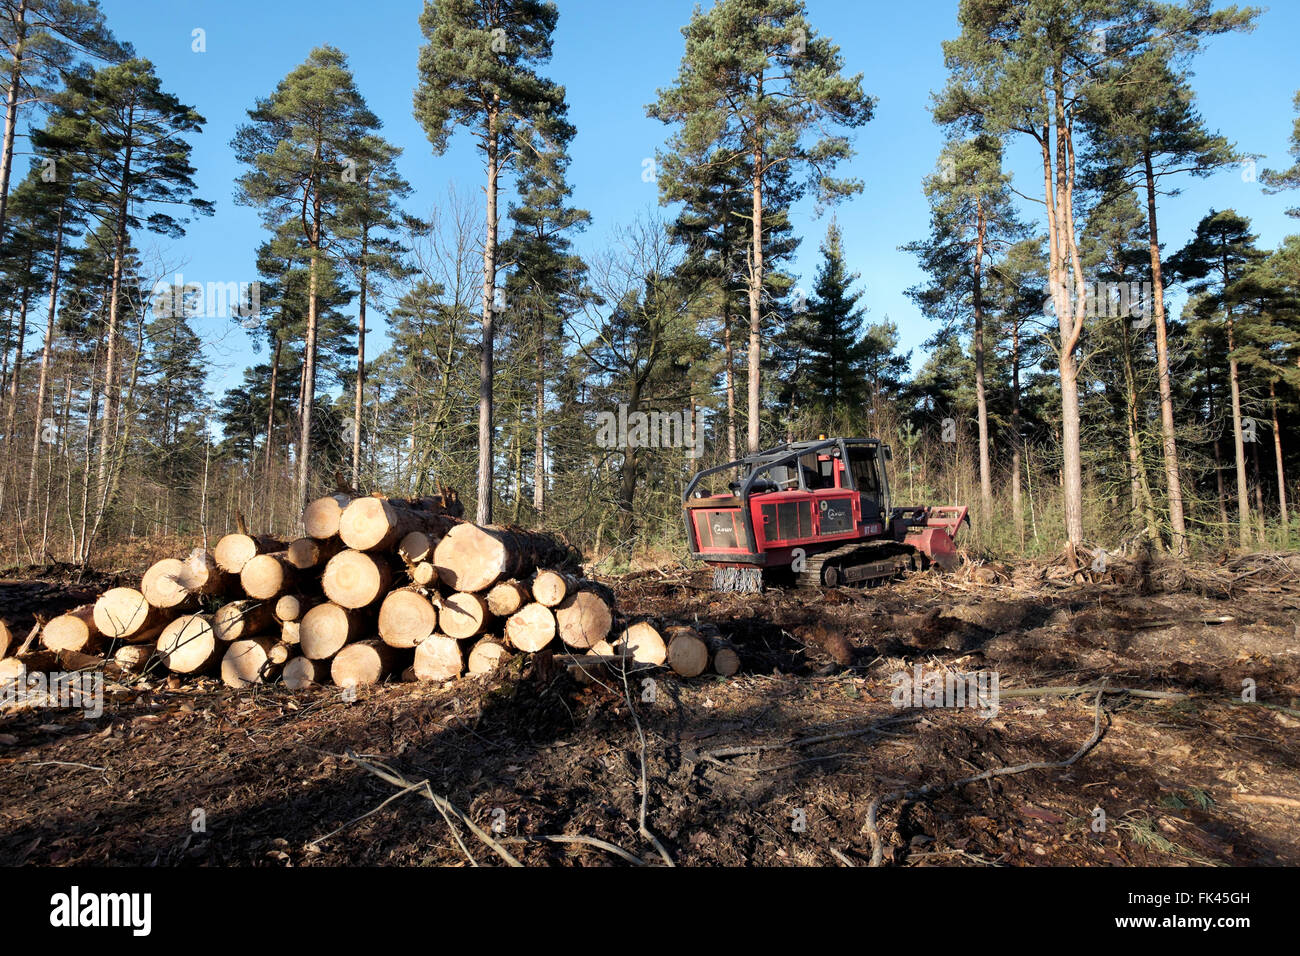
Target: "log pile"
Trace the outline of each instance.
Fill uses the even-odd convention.
[[[279,681],[292,690],[318,686],[361,687],[390,679],[440,682],[491,672],[517,654],[549,651],[583,682],[608,669],[668,667],[685,678],[711,671],[729,677],[740,668],[735,650],[688,627],[658,628],[649,621],[624,619],[609,587],[580,577],[576,552],[554,535],[510,527],[483,527],[461,520],[452,492],[438,497],[414,499],[334,495],[311,502],[304,514],[305,537],[289,542],[240,530],[181,558],[167,557],[148,568],[138,588],[117,587],[43,625],[41,649],[6,662],[34,669],[63,660],[111,661],[127,672],[220,678],[228,687],[243,688]],[[15,653],[16,642],[0,621],[0,657]]]

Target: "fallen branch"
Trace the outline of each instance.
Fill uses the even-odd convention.
[[[883,846],[877,824],[878,811],[884,804],[902,800],[913,800],[999,776],[1016,774],[1032,770],[1063,769],[1073,765],[1096,745],[1101,736],[1102,699],[1105,691],[1104,687],[1097,691],[1095,706],[1093,734],[1071,757],[1063,761],[1050,762],[1032,762],[1010,767],[994,768],[944,784],[929,785],[913,790],[900,790],[876,797],[869,806],[862,830],[868,837],[872,846],[870,866],[879,867],[883,860]]]
[[[390,768],[382,764],[376,765],[362,759],[349,749],[344,755],[350,760],[370,773],[395,786],[403,788],[403,792],[418,792],[435,805],[444,815],[451,814],[459,820],[481,841],[509,865],[515,867],[523,867],[522,863],[445,798],[433,793],[428,780],[412,783]]]
[[[631,853],[616,845],[597,838],[578,835],[532,835],[510,838],[502,842],[511,843],[522,843],[549,842],[565,844],[576,844],[593,846],[614,854],[635,866],[644,866],[645,862]]]
[[[646,765],[646,738],[635,708],[627,678],[627,671],[625,667],[621,672],[625,698],[635,725],[639,740],[640,786],[641,794],[638,823],[639,833],[653,845],[668,867],[675,867],[673,860],[656,836],[649,829],[646,822],[648,799],[648,781]]]
[[[998,698],[1038,697],[1047,696],[1082,696],[1097,693],[1117,695],[1123,694],[1146,699],[1173,700],[1189,700],[1192,696],[1186,693],[1153,691],[1124,687],[1107,687],[1093,684],[1080,686],[1048,686],[1020,688],[999,689]]]
[[[1284,807],[1296,809],[1300,809],[1300,799],[1275,795],[1241,793],[1235,792],[1230,795],[1234,801],[1251,804]]]
[[[861,736],[878,732],[884,728],[917,722],[922,718],[918,713],[882,719],[868,726],[840,732],[805,737],[782,743],[761,744],[718,748],[697,752],[694,757],[714,763],[721,764],[720,758],[755,754],[775,750],[796,749],[821,743]]]

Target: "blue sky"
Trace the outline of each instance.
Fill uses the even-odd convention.
[[[411,112],[422,0],[101,0],[113,30],[156,64],[165,88],[199,109],[209,122],[193,151],[200,196],[217,202],[216,216],[193,223],[186,237],[161,247],[167,261],[180,264],[187,282],[254,280],[254,254],[264,235],[255,211],[233,203],[233,182],[240,171],[228,143],[249,107],[321,43],[336,45],[348,55],[360,90],[385,124],[383,135],[405,150],[399,168],[416,189],[407,206],[423,215],[454,186],[479,198],[482,173],[468,138],[459,135],[446,155],[435,158]],[[840,45],[849,72],[863,72],[865,89],[879,99],[876,118],[855,135],[856,157],[841,170],[865,182],[865,191],[836,209],[851,265],[859,274],[870,321],[889,315],[899,326],[905,348],[916,348],[934,330],[907,298],[904,290],[922,279],[913,259],[897,247],[925,235],[929,216],[920,181],[933,169],[942,138],[927,113],[930,96],[945,80],[940,42],[957,34],[956,0],[916,0],[906,3],[853,0],[807,0],[810,21]],[[595,251],[613,228],[657,208],[656,187],[642,180],[643,163],[664,141],[667,127],[646,117],[644,107],[675,76],[684,44],[680,32],[695,4],[678,0],[562,0],[550,76],[567,87],[571,118],[577,129],[571,172],[576,204],[591,211],[594,223],[577,244],[580,251]],[[1206,120],[1247,151],[1265,155],[1260,166],[1286,167],[1294,94],[1300,86],[1300,4],[1287,0],[1266,11],[1254,34],[1216,38],[1197,61],[1195,85]],[[1300,203],[1298,196],[1266,196],[1235,169],[1187,183],[1182,196],[1165,200],[1161,227],[1167,250],[1177,249],[1209,208],[1234,208],[1251,218],[1265,248],[1300,228],[1282,210]],[[236,384],[254,357],[244,332],[207,319],[198,331],[210,343],[209,390],[217,394]],[[796,210],[795,227],[805,239],[794,266],[803,287],[810,287],[827,218],[815,219],[810,205]],[[1029,153],[1016,149],[1009,156],[1019,189],[1032,195],[1041,190]],[[371,320],[368,355],[384,348],[382,322]],[[192,52],[193,30],[205,30],[206,53]]]

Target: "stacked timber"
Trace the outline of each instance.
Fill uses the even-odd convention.
[[[710,670],[728,677],[740,667],[735,649],[688,626],[659,627],[647,620],[622,618],[609,587],[581,576],[573,549],[554,535],[512,527],[480,526],[464,521],[454,494],[444,489],[438,497],[407,499],[337,494],[311,502],[303,514],[304,537],[289,541],[240,529],[181,557],[165,557],[149,567],[137,587],[116,587],[44,624],[39,653],[22,655],[33,667],[61,661],[112,661],[124,672],[216,677],[235,689],[279,681],[292,690],[320,686],[359,687],[397,679],[437,682],[490,673],[517,655],[548,651],[584,681],[611,671],[665,667],[689,678]],[[18,650],[8,629],[0,621],[0,659]]]

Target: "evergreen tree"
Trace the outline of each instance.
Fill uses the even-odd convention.
[[[327,280],[325,260],[348,252],[347,207],[365,199],[366,192],[356,188],[357,171],[371,156],[360,154],[380,124],[357,90],[344,53],[328,45],[314,49],[306,61],[284,77],[270,97],[260,100],[248,114],[251,122],[239,128],[232,144],[238,160],[250,168],[238,181],[237,202],[260,207],[264,221],[275,235],[276,253],[286,258],[305,259],[307,272],[305,339],[302,365],[296,487],[300,504],[308,499],[313,443],[312,417],[317,405],[317,364],[321,333],[321,298]],[[289,222],[298,224],[291,239],[286,227]]]
[[[1275,193],[1300,188],[1300,115],[1296,117],[1290,139],[1291,144],[1289,154],[1297,161],[1286,170],[1264,170],[1260,178],[1266,187],[1266,192]],[[1289,216],[1300,218],[1300,207],[1294,207],[1286,211]],[[1300,92],[1296,93],[1294,103],[1296,111],[1300,114]]]
[[[805,403],[819,407],[835,431],[851,430],[859,412],[865,410],[871,398],[868,376],[873,370],[866,365],[872,349],[862,332],[862,322],[866,310],[858,305],[862,294],[851,289],[860,275],[849,272],[845,262],[841,230],[833,219],[821,248],[822,260],[816,275],[808,308],[808,329],[802,344],[807,358],[800,380],[796,382],[796,392]]]
[[[989,420],[986,389],[986,271],[991,261],[1023,235],[1024,229],[1014,213],[1008,176],[1003,173],[1001,143],[993,137],[983,133],[964,140],[951,140],[940,155],[939,172],[926,178],[924,187],[931,206],[931,234],[925,241],[911,243],[903,248],[916,254],[929,277],[928,283],[908,291],[928,317],[970,329],[974,365],[976,409],[978,432],[982,524],[992,521],[992,487]]]
[[[832,167],[853,154],[847,137],[829,132],[832,127],[857,128],[871,119],[875,101],[861,89],[861,74],[845,78],[839,50],[829,38],[817,35],[809,24],[802,0],[721,0],[706,12],[697,9],[683,32],[687,45],[677,79],[648,109],[649,115],[678,127],[668,145],[687,164],[746,161],[750,235],[747,269],[749,310],[748,351],[748,448],[752,454],[760,449],[760,374],[766,264],[764,238],[765,192],[775,171],[799,187],[815,186],[819,202],[829,203],[862,189],[859,182],[832,178]]]
[[[486,178],[486,227],[483,250],[482,330],[480,368],[477,522],[484,525],[492,522],[494,432],[493,427],[494,318],[498,264],[498,190],[501,175],[540,140],[555,148],[572,134],[565,118],[564,89],[537,74],[537,68],[549,60],[558,11],[554,3],[535,0],[427,0],[419,23],[427,42],[419,54],[419,80],[414,99],[415,116],[424,128],[436,155],[444,153],[455,128],[469,129],[483,154]]]
[[[1242,547],[1249,547],[1251,536],[1250,508],[1248,495],[1239,357],[1237,351],[1240,339],[1238,328],[1244,318],[1241,307],[1250,289],[1245,280],[1264,254],[1256,248],[1249,220],[1232,210],[1212,211],[1198,223],[1194,238],[1167,262],[1172,274],[1189,283],[1189,292],[1198,299],[1193,309],[1189,302],[1189,310],[1200,320],[1220,319],[1226,336],[1237,487],[1239,534]]]

